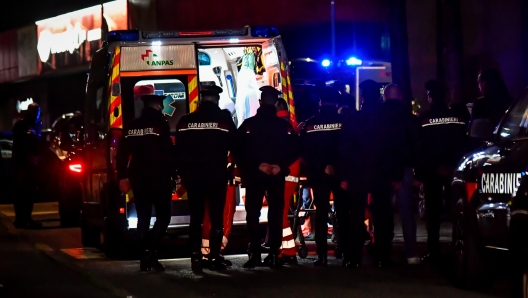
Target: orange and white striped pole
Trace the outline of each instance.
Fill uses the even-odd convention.
[[[108,111],[109,115],[109,124],[110,128],[122,128],[123,126],[122,114],[121,99],[121,95],[114,96],[111,91],[112,91],[112,85],[120,82],[120,60],[121,52],[120,47],[116,47],[113,53],[111,63],[111,70],[108,90],[109,96],[109,107]],[[117,118],[113,112],[117,109]]]
[[[292,87],[290,79],[290,74],[288,69],[286,72],[287,85],[288,89],[288,102],[289,106],[290,120],[292,124],[295,128],[299,125],[298,124],[296,120],[295,107],[294,98],[292,90]]]
[[[192,114],[197,108],[199,99],[198,98],[199,89],[198,91],[198,76],[196,75],[188,75],[188,79],[189,101],[189,110]]]

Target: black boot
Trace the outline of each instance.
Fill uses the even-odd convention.
[[[313,265],[317,267],[323,267],[327,266],[327,254],[319,254],[317,259],[313,262]]]
[[[202,268],[208,268],[210,265],[210,255],[208,254],[206,255],[202,255],[201,264]]]
[[[156,251],[154,250],[150,250],[148,255],[147,257],[150,263],[151,268],[156,271],[158,272],[162,272],[165,271],[165,267],[158,261]]]
[[[196,274],[202,273],[202,256],[201,252],[193,252],[191,258],[191,267],[192,271]]]
[[[232,262],[226,259],[225,258],[224,256],[220,254],[218,258],[225,266],[230,267],[232,266]]]
[[[280,257],[279,259],[278,253],[270,253],[267,258],[268,260],[267,266],[268,264],[269,266],[269,267],[273,269],[277,269],[282,267],[282,261]]]
[[[165,271],[165,267],[159,262],[156,256],[156,252],[153,250],[145,250],[142,255],[141,259],[140,260],[140,270],[143,271],[151,271],[152,269],[158,272],[162,272]]]
[[[283,264],[296,265],[298,264],[297,257],[295,256],[291,256],[283,255],[281,259]]]
[[[245,268],[254,268],[262,265],[260,247],[253,248],[250,244],[248,250],[249,260],[242,266]]]
[[[143,251],[140,260],[140,271],[150,271],[152,268],[150,262],[148,258],[148,250],[144,250],[146,251]]]
[[[223,270],[227,269],[227,267],[220,258],[220,251],[222,243],[223,229],[219,229],[217,230],[211,230],[210,235],[210,257],[209,255],[210,263],[210,269],[216,271]]]

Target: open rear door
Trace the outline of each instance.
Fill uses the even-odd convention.
[[[290,65],[286,53],[281,37],[278,36],[271,39],[263,44],[263,53],[265,66],[270,78],[271,86],[282,90],[283,98],[289,103],[290,117],[292,123],[297,124],[295,113],[295,104],[292,89],[289,69]]]

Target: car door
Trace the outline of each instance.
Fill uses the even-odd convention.
[[[473,203],[476,208],[478,224],[482,239],[486,246],[494,248],[506,248],[509,220],[511,202],[520,184],[521,178],[526,174],[528,163],[528,93],[525,93],[509,110],[496,130],[496,141],[485,149],[480,156],[477,169],[478,187],[473,200],[479,200]]]

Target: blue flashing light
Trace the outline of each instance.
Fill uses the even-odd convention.
[[[362,64],[362,60],[359,59],[355,57],[352,57],[347,60],[346,59],[346,64],[350,66],[360,65]]]
[[[329,67],[331,63],[332,62],[328,59],[324,59],[321,63],[323,67]]]
[[[118,30],[114,31],[110,31],[108,34],[107,39],[108,42],[125,41],[138,41],[140,37],[139,32],[138,30]]]
[[[256,37],[274,37],[279,35],[278,30],[276,27],[268,26],[254,26],[256,27],[251,27],[251,36]]]

